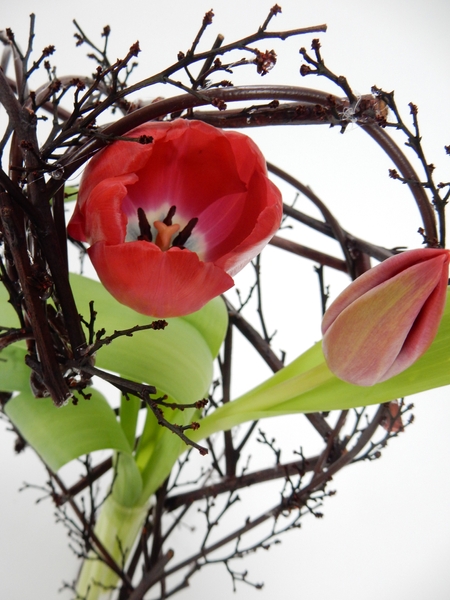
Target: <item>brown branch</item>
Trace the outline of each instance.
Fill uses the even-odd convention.
[[[371,243],[356,237],[346,231],[344,232],[351,246],[360,250],[361,254],[370,256],[380,261],[385,260],[394,254],[392,251],[388,249]],[[330,225],[305,214],[290,206],[283,204],[283,212],[290,217],[327,236],[334,238],[334,234]],[[300,184],[308,190],[309,189]]]
[[[223,396],[222,400],[224,404],[230,402],[231,398],[231,365],[233,341],[233,328],[229,323],[224,343],[224,356],[223,361],[220,361],[220,366],[222,378],[222,386]],[[236,471],[236,467],[239,456],[234,447],[233,442],[232,430],[224,431],[225,453],[226,475],[230,477],[234,476]]]
[[[169,561],[173,558],[174,554],[173,550],[168,550],[165,554],[161,555],[157,562],[153,566],[151,570],[145,572],[140,582],[128,598],[128,600],[142,600],[146,592],[164,576],[164,570]]]
[[[361,128],[371,137],[376,141],[394,163],[404,178],[408,180],[407,184],[410,190],[413,195],[420,212],[428,244],[431,247],[435,247],[438,243],[438,237],[434,210],[423,187],[419,182],[419,178],[411,164],[397,145],[387,133],[387,132],[378,126],[366,125]]]
[[[355,270],[354,259],[350,251],[347,238],[344,231],[337,220],[325,204],[310,190],[300,182],[279,168],[269,162],[267,165],[269,171],[285,180],[308,197],[321,212],[325,220],[330,226],[333,232],[335,239],[339,242],[347,264],[347,270],[354,280],[356,275]]]
[[[113,459],[111,456],[97,465],[85,476],[80,478],[78,482],[66,489],[65,494],[63,495],[55,496],[54,499],[57,505],[61,506],[85,489],[92,485],[92,483],[98,479],[112,468],[113,464]]]
[[[202,91],[202,98],[190,94],[186,94],[162,100],[139,109],[106,127],[103,131],[104,136],[119,136],[144,123],[175,112],[179,112],[193,107],[208,105],[217,98],[225,102],[263,100],[271,100],[275,99],[309,103],[315,105],[330,106],[330,97],[333,102],[339,102],[338,98],[324,92],[305,88],[286,86],[243,86],[234,88],[208,90]],[[91,139],[65,158],[63,157],[59,162],[64,168],[64,179],[69,178],[88,158],[105,144],[105,140],[97,139]],[[59,186],[63,185],[63,181],[57,182],[53,180],[47,183],[47,193],[51,198]],[[196,114],[194,118],[201,119],[201,115]],[[327,119],[322,122],[328,124]]]
[[[295,505],[300,506],[305,503],[308,497],[315,491],[321,488],[324,484],[330,480],[335,473],[351,462],[370,440],[379,424],[380,420],[384,413],[384,407],[382,404],[378,409],[372,420],[361,434],[354,447],[348,452],[344,454],[337,460],[327,467],[327,471],[318,473],[307,486],[298,492],[295,492]],[[291,502],[287,499],[283,499],[280,504],[276,505],[253,520],[247,519],[244,525],[210,546],[202,548],[196,555],[192,556],[165,572],[164,576],[167,577],[201,559],[232,541],[240,538],[248,532],[254,529],[271,518],[276,518],[285,510],[289,510],[292,506]]]
[[[38,375],[46,387],[56,406],[61,406],[72,395],[61,373],[53,344],[52,338],[48,326],[45,305],[39,296],[38,288],[35,283],[35,279],[28,255],[25,233],[23,227],[23,219],[17,213],[18,207],[14,207],[8,194],[0,192],[0,214],[5,238],[12,255],[21,283],[25,306],[38,351],[41,371]]]
[[[275,235],[270,241],[269,244],[284,250],[303,257],[321,264],[346,273],[348,272],[347,264],[342,260],[314,249],[304,246],[290,240],[285,239]]]
[[[319,458],[314,468],[314,476],[318,474],[322,470],[325,463],[329,460],[332,449],[336,442],[339,444],[339,434],[342,428],[345,424],[349,410],[343,410],[340,415],[336,425],[328,437],[325,448]]]
[[[178,96],[160,101],[135,111],[107,127],[103,132],[106,136],[114,136],[121,135],[143,123],[172,113],[207,104],[216,99],[226,102],[243,101],[255,101],[280,100],[319,105],[329,111],[322,122],[328,125],[332,116],[332,107],[344,101],[339,98],[318,90],[289,86],[243,86],[234,88],[206,90],[202,93],[202,99],[189,94]],[[387,153],[407,179],[418,181],[417,175],[404,154],[395,143],[379,125],[369,125],[364,121],[361,125],[364,131],[379,143],[383,150]],[[410,182],[408,184],[419,208],[421,214],[426,235],[429,240],[437,240],[436,224],[432,207],[422,187],[418,184]],[[60,162],[65,168],[65,175],[66,179],[97,150],[102,147],[105,142],[97,139],[88,141],[79,149],[72,153],[66,162],[63,158]],[[59,184],[53,181],[48,184],[47,193],[53,195]],[[271,125],[271,122],[260,120],[253,125],[262,126]],[[202,119],[201,112],[193,116],[197,119]]]
[[[283,464],[279,464],[274,467],[261,470],[236,477],[224,477],[220,482],[191,491],[168,497],[165,502],[165,507],[168,512],[173,511],[180,507],[208,497],[215,497],[220,494],[240,489],[284,477],[288,477],[306,473],[314,469],[320,457],[316,456],[305,460],[304,459]]]

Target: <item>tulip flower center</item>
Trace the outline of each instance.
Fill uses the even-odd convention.
[[[180,232],[180,224],[173,223],[172,220],[176,212],[176,206],[172,205],[168,211],[166,217],[162,220],[157,220],[153,221],[153,226],[156,231],[156,238],[154,242],[162,251],[166,251],[171,247],[179,247],[183,249],[186,243],[190,237],[194,228],[198,221],[198,218],[191,218],[184,228]],[[142,208],[138,208],[137,212],[139,233],[137,240],[142,241],[153,242],[152,228],[147,215]]]

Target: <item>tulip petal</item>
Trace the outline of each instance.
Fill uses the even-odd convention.
[[[412,249],[393,256],[366,272],[358,278],[342,292],[327,310],[323,318],[322,325],[322,334],[325,334],[329,327],[340,313],[355,300],[371,289],[384,282],[411,266],[438,256],[446,255],[447,251],[440,249]]]
[[[431,294],[424,304],[413,325],[406,339],[401,351],[393,365],[387,372],[383,381],[392,377],[400,373],[414,363],[428,348],[436,336],[445,307],[446,299],[446,293],[448,285],[448,269],[443,269],[440,276],[440,280]]]
[[[81,206],[86,201],[95,185],[101,180],[112,178],[131,173],[135,173],[144,168],[153,152],[155,145],[157,141],[164,138],[169,127],[170,123],[156,123],[157,127],[152,126],[152,130],[151,134],[145,128],[141,127],[137,128],[129,133],[129,137],[138,137],[142,135],[149,135],[153,138],[153,142],[148,144],[142,144],[138,142],[122,141],[118,141],[106,147],[96,154],[89,162],[84,171],[77,201]]]
[[[148,242],[138,241],[110,246],[102,242],[95,244],[89,248],[88,252],[101,281],[108,291],[120,302],[141,313],[158,317],[182,316],[199,310],[208,300],[221,294],[234,285],[229,275],[211,263],[202,263],[196,254],[186,249],[172,248],[166,252],[161,251],[157,246]]]
[[[396,375],[414,363],[430,346],[435,336],[444,310],[449,257],[447,250],[424,250],[413,251],[413,256],[394,257],[359,278],[337,299],[326,313],[323,323],[323,351],[330,369],[342,380],[358,385],[370,386]],[[399,271],[399,265],[407,268]]]
[[[155,209],[164,201],[177,206],[177,212],[187,220],[197,216],[218,198],[236,193],[246,193],[246,186],[239,176],[233,149],[224,133],[200,122],[182,121],[177,127],[188,130],[189,135],[179,136],[174,141],[169,131],[163,143],[154,144],[154,152],[145,167],[138,172],[139,182],[130,189],[130,195],[145,211]]]
[[[262,193],[268,200],[268,205],[262,209],[254,222],[254,226],[252,230],[245,239],[241,240],[233,247],[227,248],[225,253],[214,261],[216,265],[222,268],[232,276],[238,273],[243,268],[256,256],[260,253],[274,235],[278,229],[282,218],[282,203],[279,202],[279,191],[271,181],[265,180]],[[243,215],[243,219],[248,217]],[[223,252],[225,248],[219,250]]]
[[[70,236],[81,241],[89,241],[94,240],[98,242],[107,240],[109,244],[117,244],[125,242],[127,219],[121,209],[122,203],[127,194],[127,185],[133,183],[138,179],[134,173],[124,176],[102,180],[93,189],[85,204],[76,212],[68,225],[68,232]],[[87,220],[85,214],[90,214]]]

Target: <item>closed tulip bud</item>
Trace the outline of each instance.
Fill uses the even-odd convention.
[[[445,306],[450,252],[444,249],[415,249],[393,256],[356,279],[333,303],[324,316],[322,324],[323,342],[323,352],[330,370],[338,377],[347,382],[362,386],[370,386],[388,379],[404,371],[423,355],[431,344],[437,332]]]

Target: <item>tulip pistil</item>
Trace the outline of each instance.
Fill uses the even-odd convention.
[[[163,221],[154,221],[154,226],[157,230],[157,235],[155,243],[163,252],[169,249],[171,245],[171,240],[173,235],[178,232],[181,227],[177,224],[166,225]]]
[[[172,220],[176,212],[176,205],[170,207],[165,218],[161,221],[154,221],[153,224],[157,232],[155,243],[161,250],[166,251],[172,246],[178,247],[183,249],[192,232],[198,221],[197,217],[191,219],[172,241],[173,236],[180,230],[180,225],[172,222]],[[140,234],[137,238],[140,241],[153,242],[153,237],[151,227],[146,214],[142,208],[138,208],[137,212],[138,218],[138,223]]]

